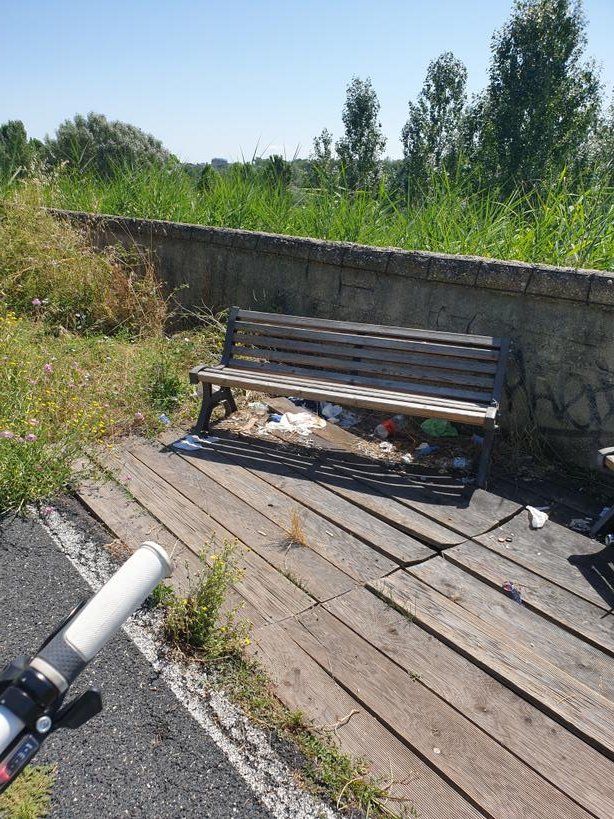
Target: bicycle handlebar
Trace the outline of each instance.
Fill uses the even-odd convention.
[[[85,694],[69,706],[59,711],[64,696],[69,686],[162,580],[171,574],[171,563],[164,549],[152,541],[143,543],[95,595],[69,618],[30,661],[18,660],[8,666],[0,676],[0,792],[13,780],[38,751],[42,741],[51,730],[61,727],[77,727],[102,709],[98,692],[88,699]]]

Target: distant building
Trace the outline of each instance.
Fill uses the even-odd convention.
[[[218,169],[224,168],[228,165],[228,161],[224,158],[215,157],[217,158],[212,158],[211,163],[212,167]]]

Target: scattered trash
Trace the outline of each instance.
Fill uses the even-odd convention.
[[[387,441],[382,441],[379,445],[380,450],[384,451],[385,452],[391,452],[395,449],[392,443]]]
[[[452,461],[452,468],[460,470],[468,469],[472,462],[467,458],[463,456],[454,457]]]
[[[163,413],[158,416],[160,421],[166,426],[170,426],[171,425],[171,421],[169,417],[165,414]]]
[[[337,419],[343,412],[343,408],[339,405],[333,404],[329,402],[326,402],[321,405],[320,414],[327,420]]]
[[[286,432],[295,432],[302,436],[308,436],[315,429],[320,429],[326,426],[326,420],[314,415],[310,412],[289,413],[289,412],[282,415],[276,414],[271,415],[265,427],[266,431],[271,432],[281,431]]]
[[[457,429],[448,420],[442,419],[429,419],[421,423],[420,427],[425,433],[433,437],[457,437],[459,433]]]
[[[548,519],[548,514],[544,510],[531,506],[526,507],[528,514],[531,529],[538,529],[542,528]]]
[[[374,431],[375,436],[383,440],[387,439],[389,436],[397,434],[406,425],[407,421],[406,417],[402,415],[396,415],[377,425]]]
[[[340,416],[338,416],[337,421],[338,425],[344,429],[348,429],[354,426],[359,422],[360,418],[358,414],[354,412],[344,409]]]
[[[405,463],[408,464],[412,464],[414,460],[414,458],[411,453],[407,453],[403,455],[401,460]]]
[[[298,397],[290,397],[289,400],[294,404],[299,407],[306,409],[315,413],[319,414],[320,403],[316,401],[302,398]]]
[[[192,451],[196,449],[202,449],[207,445],[211,445],[220,441],[220,438],[215,436],[209,436],[203,437],[196,435],[188,435],[176,442],[172,445],[173,449],[178,449],[188,451]]]
[[[614,546],[614,533],[612,533],[605,536],[605,545],[608,546]]]
[[[414,450],[413,457],[416,458],[421,458],[431,454],[438,451],[439,447],[425,442],[423,442]]]
[[[248,403],[248,407],[258,415],[264,415],[268,413],[269,409],[268,405],[266,403],[259,401],[253,401],[255,402]]]
[[[437,747],[434,747],[433,749],[433,753],[437,755],[441,754],[441,749]]]
[[[253,428],[253,427],[257,425],[258,421],[258,417],[251,417],[239,430],[244,433],[250,432]]]
[[[576,518],[571,520],[569,524],[569,528],[580,533],[589,533],[593,522],[592,518],[586,517],[588,518]]]
[[[502,589],[506,595],[513,599],[517,603],[522,605],[523,602],[521,592],[512,581],[505,581],[502,585]]]
[[[482,446],[484,442],[484,438],[478,434],[473,434],[471,438],[471,443],[477,446]]]

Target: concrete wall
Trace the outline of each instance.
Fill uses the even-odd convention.
[[[208,306],[218,310],[233,305],[311,316],[512,337],[514,348],[508,371],[503,425],[525,433],[535,425],[566,459],[584,466],[592,464],[596,447],[614,443],[614,274],[610,273],[358,245],[235,230],[73,213],[70,219],[89,225],[98,244],[119,240],[127,244],[136,243],[152,250],[162,279],[186,307]]]

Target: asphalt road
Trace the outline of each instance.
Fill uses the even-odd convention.
[[[59,732],[49,738],[36,761],[58,765],[51,816],[57,819],[82,819],[123,816],[162,819],[169,817],[246,817],[260,819],[271,816],[210,738],[175,697],[129,639],[120,633],[78,680],[76,688],[80,690],[91,684],[103,690],[105,711],[80,730]],[[0,664],[19,654],[35,650],[55,624],[64,617],[81,598],[91,593],[85,582],[37,521],[16,520],[0,522]]]

